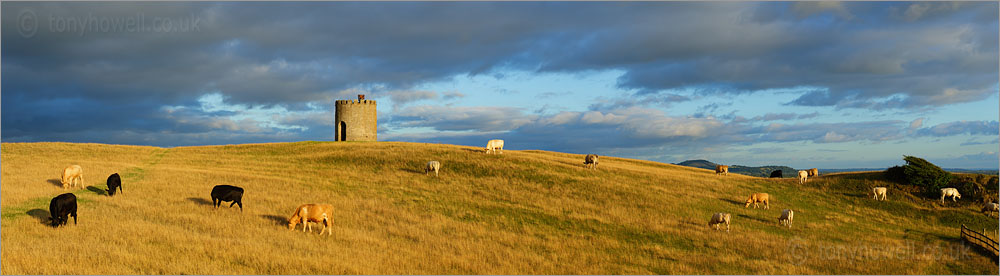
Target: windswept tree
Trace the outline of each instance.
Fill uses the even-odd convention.
[[[904,183],[920,187],[925,195],[931,197],[935,197],[940,195],[940,189],[946,187],[953,177],[950,173],[931,163],[922,158],[904,155],[903,159],[907,164],[901,167],[897,165],[886,170],[887,178]]]

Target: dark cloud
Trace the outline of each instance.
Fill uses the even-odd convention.
[[[567,148],[657,146],[670,142],[680,146],[697,137],[740,143],[754,141],[880,141],[900,137],[898,122],[755,126],[740,123],[729,129],[703,113],[717,110],[718,104],[705,106],[691,118],[668,116],[648,108],[669,106],[709,94],[745,93],[774,88],[814,87],[788,103],[793,105],[872,109],[931,107],[979,100],[997,94],[997,2],[954,5],[909,3],[707,3],[685,2],[565,3],[561,2],[247,3],[60,3],[3,2],[2,14],[2,109],[3,139],[11,141],[66,141],[176,145],[265,141],[328,138],[331,101],[365,93],[390,100],[401,110],[385,117],[388,129],[423,127],[443,131],[492,133],[503,131],[525,136],[530,145],[550,147],[555,140],[573,140],[554,146]],[[462,93],[422,91],[418,85],[468,75],[502,75],[505,70],[572,73],[611,70],[624,71],[615,85],[634,93],[635,98],[599,100],[586,111],[539,116],[511,107],[478,108],[413,106],[426,99],[461,100]],[[219,93],[227,104],[262,110],[282,108],[291,113],[271,118],[239,118],[240,111],[204,111],[199,97]],[[142,19],[146,27],[156,27],[152,19],[170,19],[178,29],[120,31],[101,29],[101,20]],[[759,120],[788,120],[790,115],[776,113]],[[78,29],[70,21],[98,22]],[[24,21],[23,14],[35,15],[35,21]],[[966,132],[969,126],[947,126]],[[938,134],[933,128],[921,133]]]

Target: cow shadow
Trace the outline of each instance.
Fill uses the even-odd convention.
[[[739,200],[734,200],[726,198],[724,198],[720,200],[736,205],[741,206],[745,206],[745,202],[737,201]]]
[[[400,170],[405,172],[414,173],[424,174],[424,172],[425,171],[416,169],[410,168],[401,168]]]
[[[108,195],[107,191],[94,186],[87,186],[86,190],[93,192],[98,195]]]
[[[841,195],[849,197],[860,198],[868,198],[869,194],[862,194],[854,193],[842,192]]]
[[[55,186],[62,188],[63,186],[60,179],[50,179],[46,181]]]
[[[738,217],[746,219],[753,220],[764,223],[770,223],[771,221],[755,217],[753,217],[743,214],[739,214]]]
[[[28,211],[27,210],[26,214],[38,220],[39,223],[45,225],[50,225],[50,212],[42,209],[33,209]]]
[[[476,149],[464,148],[463,150],[465,151],[477,153],[483,153],[485,152],[484,148]]]
[[[212,201],[207,200],[203,198],[193,197],[188,197],[187,200],[200,205],[211,206],[213,206],[214,205]]]
[[[288,219],[285,217],[280,216],[276,215],[261,215],[262,218],[269,220],[277,225],[282,226],[287,226],[288,224]]]

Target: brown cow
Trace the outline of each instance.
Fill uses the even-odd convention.
[[[729,166],[725,165],[717,165],[715,171],[717,175],[720,174],[728,175],[728,172]]]
[[[596,169],[597,165],[599,161],[599,156],[595,154],[587,154],[585,157],[585,161],[584,163],[586,167],[592,169]]]
[[[818,169],[816,168],[812,168],[808,170],[807,169],[808,175],[808,177],[813,177],[818,175]]]
[[[323,228],[320,233],[321,236],[324,231],[330,230],[326,233],[332,236],[333,212],[333,206],[329,204],[303,204],[297,208],[294,214],[289,219],[289,229],[293,230],[298,223],[303,223],[303,232],[306,232],[307,226],[310,232],[312,231],[309,222],[323,223]]]

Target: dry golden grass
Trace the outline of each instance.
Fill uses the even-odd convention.
[[[774,180],[738,175],[716,176],[713,171],[631,159],[602,157],[598,171],[585,170],[582,155],[540,151],[506,151],[501,155],[483,155],[480,148],[446,145],[391,142],[303,142],[291,143],[170,148],[58,143],[2,143],[2,274],[806,274],[997,274],[998,268],[991,258],[960,248],[958,224],[997,230],[998,221],[976,213],[973,206],[935,204],[930,200],[889,192],[889,201],[876,202],[864,195],[868,185],[886,185],[875,173],[821,176],[800,187],[794,179]],[[85,184],[93,189],[74,190],[80,201],[80,223],[56,229],[44,225],[49,199],[63,192],[57,181],[62,168],[73,163],[83,165]],[[330,203],[336,208],[333,235],[287,230],[287,218],[302,203]],[[218,183],[245,187],[244,212],[227,205],[213,211],[208,192]],[[743,209],[743,201],[750,192],[766,192],[772,195],[771,210]],[[711,231],[706,222],[715,211],[733,213],[732,232]],[[111,198],[102,194],[108,174],[122,173],[124,193]],[[796,210],[792,229],[778,227],[777,218],[784,207]],[[442,161],[441,177],[424,176],[423,165],[429,160]]]

